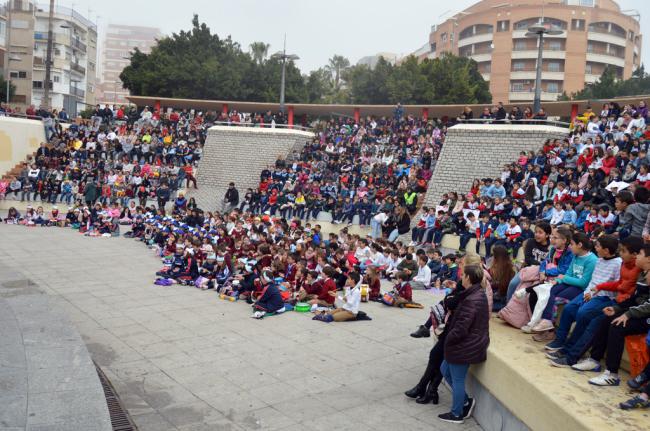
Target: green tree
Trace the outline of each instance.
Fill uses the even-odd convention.
[[[255,45],[256,60],[248,53],[243,52],[240,46],[229,37],[223,39],[212,33],[206,23],[200,23],[196,14],[192,21],[192,30],[179,32],[158,41],[149,54],[145,54],[136,49],[131,56],[131,62],[120,75],[123,85],[135,95],[154,95],[163,97],[254,101],[276,101],[279,97],[280,76],[277,72],[279,62],[271,60],[259,61],[264,59],[262,45]],[[287,69],[287,82],[286,87],[287,101],[297,102],[306,100],[307,96],[303,77],[293,63],[289,63]]]
[[[261,64],[266,60],[270,46],[271,45],[263,42],[254,42],[249,45],[251,55],[253,59],[256,63]]]
[[[646,74],[643,64],[638,69],[633,72],[631,78],[624,80],[618,78],[614,68],[607,67],[599,79],[594,83],[588,85],[583,89],[575,93],[571,94],[570,99],[575,100],[602,99],[606,99],[618,96],[628,96],[648,94],[650,91],[650,75]]]
[[[350,61],[346,57],[339,55],[335,55],[331,58],[325,68],[330,71],[334,84],[335,88],[338,89],[341,87],[341,77],[350,66]]]

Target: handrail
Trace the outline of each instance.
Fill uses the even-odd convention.
[[[43,117],[36,115],[28,115],[24,113],[8,112],[3,112],[5,113],[0,113],[0,117],[3,116],[17,118],[29,119],[34,120],[43,121],[44,117]],[[64,120],[60,119],[57,117],[50,117],[52,118],[56,121],[60,123],[71,123],[74,121],[70,120]]]
[[[570,128],[570,123],[554,120],[530,119],[514,120],[508,119],[500,120],[489,118],[491,119],[457,119],[457,123],[474,124],[499,124],[522,125],[529,125],[533,124],[542,125],[551,125],[566,128]]]
[[[228,121],[213,121],[211,125],[221,125],[237,127],[265,128],[275,128],[294,129],[304,131],[313,132],[313,128],[298,125],[278,124],[276,123],[274,126],[269,123],[244,123],[242,122],[236,123]]]

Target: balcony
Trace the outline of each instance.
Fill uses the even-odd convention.
[[[528,30],[514,30],[512,33],[512,38],[515,39],[519,39],[528,38],[525,36]],[[545,34],[544,39],[564,39],[568,36],[565,30],[561,34],[557,35],[546,35]]]
[[[72,39],[71,44],[72,48],[80,51],[84,53],[85,53],[87,49],[86,45],[82,42],[78,40],[74,39]]]
[[[538,54],[537,49],[526,49],[520,50],[514,49],[512,52],[512,59],[536,59]],[[543,49],[543,59],[565,59],[567,53],[563,50],[555,50]]]
[[[490,78],[491,76],[489,72],[487,73],[481,73],[482,77],[484,80],[485,81],[490,81]]]
[[[600,75],[594,74],[590,74],[586,73],[585,76],[585,80],[584,80],[586,84],[591,84],[596,82],[600,79]]]
[[[593,52],[595,51],[590,52],[588,51],[586,55],[586,62],[592,62],[601,63],[613,65],[623,68],[625,67],[625,59],[605,52],[599,51]]]
[[[86,71],[86,69],[77,63],[70,63],[70,69],[73,71],[78,73],[82,75],[85,75]]]
[[[515,80],[536,80],[536,69],[531,69],[529,70],[521,70],[511,71],[510,75],[510,79]],[[560,71],[542,71],[542,80],[560,81],[564,81],[564,72]]]
[[[534,91],[509,91],[509,102],[532,102],[534,99]],[[541,101],[546,102],[556,101],[561,94],[562,93],[557,93],[541,92]]]
[[[625,36],[621,36],[617,34],[613,33],[606,33],[590,31],[587,34],[588,40],[592,41],[596,41],[605,43],[609,43],[617,46],[626,47],[627,43],[627,40]]]
[[[468,55],[465,56],[468,57],[474,60],[478,63],[486,62],[490,62],[492,57],[492,53],[490,52],[487,52],[483,53],[476,53]]]
[[[493,39],[493,33],[489,32],[489,33],[478,34],[458,40],[458,46],[459,48],[470,45],[478,43],[491,42]]]
[[[70,94],[82,99],[86,98],[85,97],[85,91],[81,89],[75,87],[71,87],[70,90]]]

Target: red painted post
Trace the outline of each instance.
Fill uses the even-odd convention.
[[[228,104],[222,104],[222,113],[223,115],[228,116],[229,110]]]
[[[426,108],[422,108],[422,117],[424,121],[428,121],[429,111],[429,109],[425,107]]]
[[[571,107],[571,122],[573,123],[575,119],[578,115],[578,109],[579,105],[577,104],[572,104]]]
[[[160,118],[160,114],[161,104],[160,100],[156,100],[154,103],[154,114],[157,114],[157,117]]]
[[[294,123],[294,107],[292,106],[288,106],[288,125],[292,130]]]
[[[359,124],[360,122],[360,108],[354,108],[354,120],[356,124]]]

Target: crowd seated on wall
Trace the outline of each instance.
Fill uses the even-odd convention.
[[[413,289],[435,288],[446,295],[412,337],[429,337],[432,331],[438,336],[423,377],[406,395],[423,403],[438,402],[437,389],[443,377],[449,381],[454,393],[454,406],[440,419],[457,423],[472,414],[473,400],[463,391],[467,365],[484,361],[488,341],[483,316],[495,311],[500,319],[543,343],[551,366],[583,371],[603,371],[588,382],[600,386],[620,385],[619,368],[625,343],[645,346],[649,325],[650,218],[647,132],[643,107],[626,106],[618,111],[610,106],[599,115],[586,113],[586,121],[577,120],[567,139],[542,142],[538,150],[522,153],[495,178],[476,178],[468,191],[449,191],[434,208],[421,205],[445,137],[446,124],[402,115],[365,119],[357,124],[351,119],[333,119],[321,126],[315,139],[298,152],[283,156],[261,173],[258,187],[239,192],[234,178],[219,209],[201,209],[180,190],[190,186],[209,122],[188,112],[175,123],[145,115],[123,124],[104,121],[59,132],[53,145],[44,145],[18,178],[3,182],[2,197],[48,200],[69,205],[66,213],[29,208],[24,215],[12,207],[4,222],[38,226],[69,226],[89,235],[118,236],[121,224],[131,226],[125,235],[142,242],[162,259],[155,283],[162,285],[176,283],[218,292],[221,296],[245,301],[253,307],[252,317],[260,319],[306,305],[316,321],[335,322],[371,319],[361,308],[365,300],[400,308],[422,308],[413,299]],[[626,384],[640,393],[620,404],[620,409],[650,408],[650,367],[640,368]],[[466,339],[460,334],[465,312],[477,319],[477,339]],[[460,250],[443,252],[445,235],[458,235]],[[329,214],[339,232],[323,234],[322,214]],[[466,356],[450,347],[463,340],[478,348]],[[370,228],[367,235],[350,233],[349,224],[355,221]],[[521,248],[524,259],[516,259]],[[472,240],[475,249],[466,250]]]

